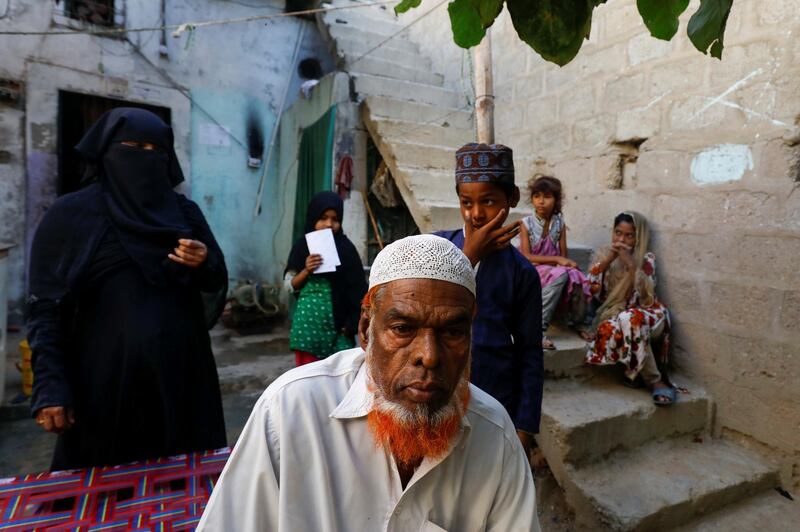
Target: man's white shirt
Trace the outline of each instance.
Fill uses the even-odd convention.
[[[323,531],[540,531],[535,508],[535,488],[528,463],[509,416],[498,402],[471,384],[471,400],[460,431],[448,453],[439,459],[424,459],[404,490],[392,454],[376,446],[366,421],[373,395],[368,391],[364,350],[357,348],[341,352],[322,361],[291,370],[272,383],[260,397],[222,473],[198,527],[198,532]]]

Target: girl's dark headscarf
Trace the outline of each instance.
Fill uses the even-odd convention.
[[[367,285],[362,263],[355,247],[341,229],[334,233],[334,239],[341,264],[335,272],[316,274],[330,281],[332,288],[332,302],[335,325],[338,331],[344,329],[348,335],[356,335],[360,311],[361,301],[366,293]],[[304,233],[314,232],[316,223],[326,210],[335,210],[340,223],[343,219],[343,201],[335,192],[320,192],[313,197],[308,206]],[[295,243],[290,253],[285,271],[299,272],[303,270],[309,253],[305,236],[301,236]]]
[[[167,271],[180,271],[169,263],[167,256],[177,244],[178,238],[191,238],[191,230],[179,205],[178,195],[172,189],[184,180],[174,149],[172,130],[156,115],[146,110],[134,108],[116,108],[101,116],[75,148],[94,168],[96,180],[100,182],[109,216],[127,253],[140,267],[144,275],[151,283],[164,286],[167,282]],[[155,151],[121,144],[122,140],[156,145]]]

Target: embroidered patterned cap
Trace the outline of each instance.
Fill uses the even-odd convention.
[[[475,296],[476,286],[475,273],[469,260],[458,247],[448,240],[434,235],[417,235],[404,238],[385,247],[376,257],[370,271],[369,288],[402,279],[432,279],[445,281],[464,286]]]
[[[456,153],[456,184],[466,183],[485,182],[514,184],[513,151],[506,146],[498,144],[493,145],[470,143],[459,149]]]

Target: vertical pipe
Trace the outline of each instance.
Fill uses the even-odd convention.
[[[475,72],[475,117],[477,129],[477,142],[491,144],[495,143],[494,116],[494,99],[491,38],[490,29],[487,28],[486,34],[482,41],[473,50],[473,60]]]

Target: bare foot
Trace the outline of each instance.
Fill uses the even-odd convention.
[[[592,331],[585,329],[583,330],[579,330],[578,332],[580,336],[583,340],[587,342],[591,342],[595,340],[595,335]]]
[[[548,336],[543,336],[542,339],[542,348],[545,350],[554,350],[556,349],[555,345],[552,340],[547,337]]]

